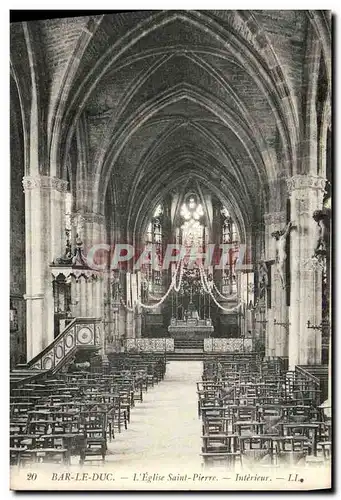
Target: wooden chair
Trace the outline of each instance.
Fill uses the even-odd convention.
[[[70,462],[70,457],[73,455],[80,455],[80,451],[85,445],[85,441],[84,434],[80,433],[66,433],[64,434],[51,434],[45,435],[40,438],[43,448],[52,449],[56,449],[60,448],[68,450],[68,462]]]
[[[324,461],[329,462],[330,462],[332,453],[332,442],[330,441],[322,441],[317,443],[317,450],[320,451],[321,451]]]
[[[295,436],[297,437],[289,436],[274,436],[273,439],[273,447],[275,455],[275,463],[277,466],[284,465],[297,465],[300,461],[304,460],[307,454],[308,446],[308,439],[304,436],[305,437]]]
[[[239,438],[241,457],[241,462],[243,466],[247,464],[252,465],[255,463],[263,463],[267,466],[274,464],[274,456],[273,441],[272,436],[260,435],[258,436],[240,436]]]
[[[206,467],[212,465],[222,464],[226,467],[234,467],[237,463],[241,464],[241,456],[237,440],[238,440],[237,436],[224,434],[213,434],[211,435],[203,435],[202,438],[203,443],[201,455],[203,459],[203,465]]]
[[[282,433],[283,437],[288,436],[295,438],[301,438],[302,440],[306,439],[306,446],[309,454],[316,456],[317,452],[317,437],[318,433],[319,425],[314,423],[285,423],[281,425],[282,429]]]
[[[15,446],[17,447],[10,447],[10,465],[15,465],[20,466],[22,463],[22,456],[24,452],[25,452],[27,448],[25,446],[21,447],[19,446]]]
[[[84,445],[80,452],[80,462],[81,466],[86,460],[97,460],[99,459],[94,457],[100,457],[103,462],[106,456],[107,446],[106,432],[107,424],[107,416],[105,412],[90,412],[81,414],[81,425],[83,426],[84,440]]]
[[[31,456],[31,463],[42,463],[59,464],[68,465],[70,462],[70,456],[69,451],[65,448],[39,448],[27,450],[23,453]]]
[[[225,433],[232,432],[232,426],[233,418],[224,416],[208,416],[203,418],[203,435],[220,434]]]

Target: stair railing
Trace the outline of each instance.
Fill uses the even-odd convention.
[[[320,380],[311,373],[306,369],[299,365],[295,365],[295,387],[299,392],[302,397],[304,396],[312,398],[319,404],[320,395],[321,393],[320,384]]]
[[[97,350],[101,348],[102,340],[102,327],[100,318],[75,318],[50,344],[37,355],[29,361],[25,367],[34,370],[55,370],[60,368],[77,350],[88,349]]]

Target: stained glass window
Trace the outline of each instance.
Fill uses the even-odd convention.
[[[229,212],[225,206],[221,210],[222,244],[230,245],[231,247],[228,251],[228,258],[225,266],[222,272],[222,292],[227,295],[235,294],[237,291],[237,283],[235,267],[238,256],[238,242],[239,238],[236,226]]]
[[[143,271],[146,279],[148,283],[149,291],[153,291],[153,285],[160,286],[162,282],[161,266],[162,260],[162,226],[163,208],[161,204],[154,209],[153,216],[147,227],[145,238],[146,245],[152,244],[156,253],[157,261],[159,264],[159,269],[155,268],[158,266],[153,265],[151,258],[149,264],[145,265]]]
[[[181,205],[180,215],[184,221],[181,226],[182,238],[182,242],[186,248],[195,247],[199,248],[202,247],[204,239],[204,225],[200,222],[204,215],[202,204],[198,202],[196,195],[190,195],[182,206]]]
[[[68,192],[66,193],[65,202],[65,229],[69,231],[71,231],[71,220],[72,200],[72,196],[70,192]]]

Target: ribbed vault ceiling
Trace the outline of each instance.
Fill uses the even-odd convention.
[[[274,11],[272,15],[265,11],[171,11],[149,12],[145,11],[68,20],[38,22],[40,43],[48,46],[46,64],[49,101],[47,148],[51,163],[63,170],[74,147],[81,149],[70,176],[76,191],[75,181],[86,178],[93,183],[93,212],[104,212],[104,201],[109,197],[116,205],[127,206],[128,224],[139,224],[154,207],[156,201],[189,178],[212,190],[219,198],[228,200],[241,226],[262,218],[274,182],[294,172],[302,101],[301,97],[302,71],[307,31],[312,16],[304,11]],[[68,54],[61,35],[50,40],[57,26],[73,30]],[[57,61],[54,54],[65,51],[64,63]],[[313,21],[323,27],[323,20]]]

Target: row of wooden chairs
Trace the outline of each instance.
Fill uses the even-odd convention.
[[[104,372],[97,369],[87,372],[64,373],[47,377],[39,382],[25,383],[18,387],[11,389],[10,418],[10,463],[21,466],[32,463],[43,462],[70,464],[72,455],[78,457],[81,464],[88,460],[105,460],[109,441],[115,438],[115,433],[127,429],[131,416],[131,411],[137,403],[143,401],[143,393],[164,377],[166,365],[164,358],[153,356],[139,357],[130,361],[120,356],[120,360],[111,359],[109,367]]]
[[[319,399],[318,391],[310,386],[308,381],[296,380],[292,373],[282,369],[282,364],[274,359],[268,362],[246,363],[241,357],[238,361],[225,358],[204,361],[204,366],[202,380],[197,382],[198,414],[202,421],[202,456],[205,464],[220,462],[233,466],[253,462],[276,465],[283,463],[314,462],[324,462],[330,460],[331,448],[331,421],[325,417],[322,409],[318,407]]]

